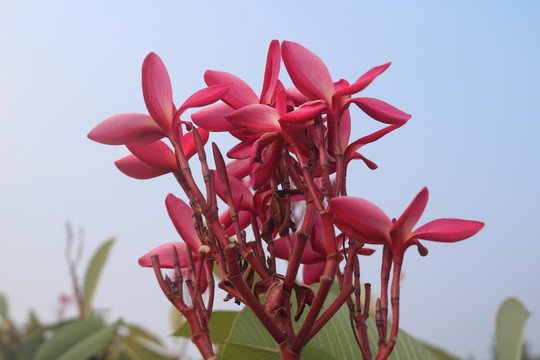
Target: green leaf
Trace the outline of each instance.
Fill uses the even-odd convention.
[[[453,355],[448,353],[447,351],[435,346],[422,342],[423,345],[439,360],[460,360],[459,358]]]
[[[186,321],[186,320],[182,314],[176,307],[172,306],[170,308],[170,313],[169,321],[170,319],[170,324],[173,330],[174,331],[178,329],[187,322]]]
[[[135,325],[131,325],[125,324],[123,325],[128,329],[130,333],[128,338],[133,339],[133,338],[137,340],[143,339],[150,342],[161,346],[162,344],[160,340],[154,335],[150,333],[146,330],[142,328]]]
[[[233,360],[237,359],[250,360],[280,360],[279,348],[250,309],[244,308],[236,318],[230,336],[226,341],[221,360]],[[357,359],[361,358],[361,354],[354,338],[351,328],[348,309],[343,306],[327,324],[303,349],[302,358],[313,360],[326,360]],[[438,360],[425,346],[400,329],[396,346],[389,359],[400,360]],[[373,316],[368,319],[368,332],[373,353],[376,354],[378,336]],[[331,292],[324,305],[328,306],[338,293],[337,287],[333,287]],[[297,331],[306,315],[305,313],[299,323],[294,325]]]
[[[234,322],[236,318],[240,312],[234,311],[213,311],[212,316],[209,323],[210,334],[212,342],[217,345],[223,345],[225,340],[229,335]],[[191,331],[187,322],[186,322],[172,335],[174,336],[191,338]]]
[[[87,359],[96,354],[111,342],[117,333],[118,328],[121,323],[121,320],[118,321],[97,331],[82,339],[71,347],[59,357],[56,359],[59,360]]]
[[[69,350],[74,344],[96,332],[104,328],[104,324],[99,319],[85,319],[68,324],[56,331],[51,339],[42,344],[37,351],[34,360],[47,360],[58,359],[59,356]]]
[[[94,296],[98,281],[109,252],[114,242],[114,239],[110,239],[101,245],[101,246],[95,253],[87,269],[85,277],[83,295],[83,317],[89,317],[91,310],[91,306],[92,300]]]
[[[118,343],[127,357],[132,360],[170,360],[170,358],[164,356],[147,347],[146,347],[139,343],[130,339],[120,339]]]
[[[522,346],[525,323],[530,314],[520,301],[514,298],[510,298],[503,302],[498,311],[496,322],[496,338],[497,360],[517,360],[521,359]]]
[[[5,319],[7,318],[8,310],[8,308],[7,301],[5,297],[1,292],[0,295],[0,316]]]

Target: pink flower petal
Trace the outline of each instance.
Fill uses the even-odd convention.
[[[189,159],[198,152],[197,151],[192,130],[183,136],[181,141],[183,150],[185,155],[187,159]],[[209,132],[201,127],[197,129],[201,138],[203,145],[206,144],[209,138]]]
[[[236,232],[229,210],[225,210],[220,214],[219,218],[219,222],[225,227],[225,231],[228,237],[233,237]],[[238,219],[241,231],[251,224],[251,212],[247,211],[238,211]]]
[[[274,176],[281,157],[283,142],[279,139],[272,142],[261,151],[259,158],[256,162],[257,151],[254,151],[250,159],[251,164],[250,167],[250,171],[252,182],[252,186],[255,190],[262,186]],[[257,143],[262,140],[257,140],[253,146],[257,148]]]
[[[320,277],[323,275],[325,266],[326,266],[326,262],[318,262],[320,263],[311,264],[307,264],[303,266],[303,280],[306,285],[310,285],[314,283],[316,283],[320,281]]]
[[[419,193],[400,217],[393,225],[391,230],[392,238],[399,243],[403,243],[408,236],[409,235],[420,218],[426,207],[429,195],[428,189],[425,186]]]
[[[275,40],[272,40],[269,46],[267,57],[266,68],[264,78],[263,86],[260,98],[260,104],[272,104],[272,101],[278,80],[279,73],[280,69],[281,57],[279,41]]]
[[[225,117],[235,110],[228,105],[223,103],[217,103],[206,107],[192,114],[191,117],[192,121],[198,126],[212,132],[230,131],[238,128],[225,119]]]
[[[338,96],[346,95],[350,95],[359,92],[365,88],[377,77],[381,74],[389,67],[391,63],[389,62],[384,64],[374,67],[357,79],[357,81],[348,87],[344,87],[339,90],[337,90],[335,95],[340,95]]]
[[[168,172],[177,170],[176,158],[173,152],[165,142],[159,140],[153,143],[142,145],[136,145],[131,144],[125,145],[132,153],[134,155],[142,161],[151,166],[159,170],[167,171]]]
[[[233,160],[229,162],[226,164],[227,172],[230,176],[234,177],[240,180],[249,175],[250,171],[250,161],[249,156],[248,158]]]
[[[305,122],[313,119],[317,115],[318,115],[328,107],[326,103],[321,100],[316,100],[305,103],[293,111],[285,114],[281,116],[280,120],[282,121],[299,123],[300,122]]]
[[[151,257],[154,255],[159,255],[159,260],[160,268],[174,268],[172,252],[173,252],[173,247],[175,247],[180,261],[180,266],[184,267],[188,266],[187,260],[187,256],[185,250],[187,245],[185,243],[175,242],[165,244],[161,245],[153,249],[146,254],[139,258],[138,262],[140,266],[145,267],[153,267]]]
[[[241,210],[254,211],[253,199],[253,195],[249,189],[242,181],[235,177],[229,175],[229,182],[231,190],[231,194],[233,198],[233,202],[238,206],[237,210]],[[221,183],[218,176],[217,171],[214,170],[214,181],[217,195],[224,201],[226,202],[225,194]]]
[[[228,84],[231,84],[231,87],[223,97],[222,101],[234,108],[237,109],[250,104],[258,104],[259,100],[257,96],[251,88],[251,87],[238,77],[232,74],[226,72],[210,70],[207,70],[204,75],[204,80],[208,86]]]
[[[182,200],[169,193],[166,198],[166,206],[169,216],[181,238],[187,243],[191,251],[196,254],[201,245],[202,245],[193,224],[192,209]]]
[[[378,140],[387,134],[395,130],[403,125],[404,123],[396,124],[390,125],[369,135],[363,137],[355,141],[348,146],[345,152],[345,158],[350,157],[357,150],[363,146],[367,144]]]
[[[160,139],[165,136],[157,124],[149,115],[133,113],[126,113],[110,117],[104,120],[93,128],[88,134],[88,138],[97,142],[110,145],[139,144],[147,144]]]
[[[147,164],[140,160],[134,155],[129,155],[115,162],[116,167],[124,174],[133,178],[140,179],[148,179],[153,178],[169,173],[170,171],[161,169],[157,169]]]
[[[466,239],[474,235],[484,227],[484,223],[476,221],[448,218],[442,218],[430,222],[420,227],[410,234],[408,238],[415,238],[443,242],[454,242]]]
[[[349,109],[345,109],[342,114],[339,123],[339,131],[342,153],[346,149],[349,142],[351,130],[351,118]],[[332,139],[328,138],[329,144],[328,148],[333,152],[333,144],[329,141]]]
[[[295,105],[295,106],[299,106],[304,103],[311,101],[311,99],[306,96],[299,91],[296,87],[293,87],[285,89],[286,96],[287,94],[287,99],[288,99],[292,100]]]
[[[242,159],[249,158],[251,155],[253,143],[248,141],[244,141],[236,145],[230,150],[226,153],[229,158],[236,159]]]
[[[352,98],[348,101],[355,104],[363,110],[366,114],[374,119],[383,123],[390,124],[400,124],[404,123],[411,118],[411,115],[405,113],[389,104],[377,99],[371,98],[361,97],[363,98]]]
[[[188,108],[200,107],[212,104],[221,99],[231,86],[230,84],[220,85],[210,86],[196,92],[189,97],[182,105],[178,111],[183,111]]]
[[[142,70],[142,83],[144,100],[150,115],[159,125],[165,132],[169,131],[172,125],[172,121],[175,111],[172,96],[172,89],[169,76],[165,66],[162,61],[155,53],[151,52],[144,60]]]
[[[312,100],[324,100],[330,104],[333,95],[335,91],[331,76],[322,60],[316,55],[302,46],[296,43],[288,41],[284,41],[281,47],[283,60],[291,79],[298,90]]]
[[[368,159],[364,156],[358,152],[355,152],[355,153],[345,158],[345,164],[348,165],[348,164],[351,160],[358,159],[362,160],[370,170],[375,170],[378,168],[378,165],[372,161]]]
[[[390,240],[389,232],[392,226],[392,222],[382,210],[372,203],[364,199],[349,196],[333,198],[329,202],[330,208],[335,216],[335,222],[338,228],[350,237],[367,243],[380,244],[389,244]]]
[[[235,125],[244,127],[253,132],[259,133],[276,132],[281,132],[281,128],[279,124],[279,116],[276,109],[266,105],[258,104],[253,104],[242,107],[225,117],[228,121]]]

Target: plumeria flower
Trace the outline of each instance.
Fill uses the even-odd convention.
[[[368,115],[378,121],[389,124],[405,123],[411,116],[382,101],[371,98],[350,98],[350,95],[359,92],[369,85],[375,78],[387,69],[390,62],[373,68],[364,74],[354,83],[350,85],[344,79],[334,83],[326,66],[318,56],[297,43],[289,41],[283,41],[281,48],[283,61],[294,84],[301,93],[311,100],[323,100],[328,104],[330,111],[338,111],[352,103],[356,104]]]
[[[339,150],[342,155],[347,146],[347,141],[337,141],[342,135],[348,139],[348,132],[350,132],[350,117],[345,112],[351,104],[355,104],[370,117],[380,122],[391,125],[405,124],[412,116],[380,100],[367,97],[357,97],[351,98],[351,95],[360,92],[365,88],[389,67],[390,63],[377,66],[371,69],[361,76],[351,85],[345,79],[333,82],[330,74],[323,61],[315,54],[295,42],[283,41],[281,48],[283,61],[293,83],[298,91],[289,88],[287,92],[291,98],[302,99],[302,95],[309,100],[322,100],[328,105],[326,110],[328,125],[328,148],[331,155]],[[348,159],[359,158],[365,161],[361,155],[352,150]],[[372,164],[366,161],[367,166],[373,168]],[[388,131],[396,128],[388,127]]]
[[[397,221],[392,221],[382,210],[372,203],[364,199],[350,196],[332,198],[329,203],[330,207],[335,216],[335,223],[339,229],[352,238],[365,243],[386,245],[391,249],[395,263],[402,263],[405,250],[412,245],[416,245],[422,257],[427,255],[427,250],[418,240],[428,240],[440,242],[455,242],[469,238],[483,228],[484,223],[476,221],[448,218],[434,220],[413,230],[414,227],[420,218],[427,204],[428,198],[428,189],[424,187]]]
[[[150,53],[144,60],[142,68],[142,81],[143,95],[149,115],[134,113],[119,114],[106,119],[93,128],[88,135],[91,140],[110,145],[126,145],[133,154],[119,160],[115,164],[124,173],[129,176],[140,179],[152,178],[173,171],[177,171],[177,167],[174,152],[161,139],[165,137],[177,139],[181,143],[187,159],[196,153],[192,132],[183,134],[181,126],[175,126],[175,121],[179,121],[181,115],[189,108],[205,106],[218,100],[229,90],[230,85],[225,84],[207,87],[192,94],[177,110],[173,102],[171,82],[166,68],[161,59],[154,53]],[[201,138],[205,143],[208,139],[208,131],[200,129]]]
[[[235,110],[245,106],[257,104],[270,105],[274,102],[278,90],[283,87],[278,79],[281,61],[280,46],[278,40],[273,40],[270,44],[268,51],[264,78],[263,89],[259,98],[251,87],[240,78],[232,74],[223,71],[207,70],[204,75],[204,80],[208,86],[218,86],[226,84],[230,84],[230,89],[222,98],[223,103],[217,103],[200,110],[192,115],[192,119],[195,124],[210,131],[230,131],[233,135],[242,137],[246,135],[236,126],[224,119],[225,117]]]
[[[166,205],[168,213],[177,231],[184,242],[177,242],[164,244],[155,248],[143,256],[139,260],[139,265],[145,267],[153,267],[151,257],[154,255],[159,255],[160,268],[174,268],[172,253],[174,245],[176,249],[183,274],[187,279],[191,279],[195,278],[195,274],[191,274],[187,269],[189,265],[187,251],[190,251],[195,265],[199,259],[199,250],[202,244],[198,237],[195,229],[193,225],[192,210],[185,202],[171,194],[166,197]],[[207,275],[204,265],[201,269],[200,283],[201,292],[205,292],[207,285]]]

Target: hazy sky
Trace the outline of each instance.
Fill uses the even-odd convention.
[[[485,221],[486,226],[475,238],[452,245],[424,242],[431,252],[425,259],[412,252],[406,257],[402,293],[402,327],[412,334],[461,355],[488,360],[493,340],[496,309],[508,297],[517,296],[532,313],[524,333],[534,352],[540,354],[540,240],[537,229],[540,211],[539,168],[540,102],[540,4],[535,1],[404,1],[335,1],[331,2],[309,1],[198,1],[4,1],[0,2],[0,198],[0,291],[8,295],[13,313],[21,323],[31,307],[46,320],[53,320],[57,294],[71,290],[64,259],[65,221],[85,229],[85,260],[106,237],[118,237],[96,297],[96,307],[110,309],[111,318],[122,315],[128,320],[144,324],[164,337],[168,332],[168,302],[161,293],[150,270],[137,267],[138,257],[157,245],[179,239],[164,209],[166,193],[182,194],[171,177],[142,181],[131,179],[118,172],[112,162],[128,153],[126,149],[95,144],[85,138],[90,128],[108,116],[126,112],[146,112],[142,96],[140,70],[145,55],[152,50],[163,59],[171,75],[175,102],[180,103],[191,93],[205,86],[202,77],[206,69],[224,70],[239,76],[260,92],[268,44],[272,39],[297,41],[322,57],[335,80],[342,78],[352,81],[371,67],[392,60],[392,66],[362,93],[389,102],[413,116],[407,125],[377,143],[363,148],[363,154],[380,165],[376,172],[354,162],[349,173],[350,194],[370,199],[393,217],[398,217],[423,186],[430,188],[430,201],[421,223],[443,216]],[[364,260],[364,281],[377,283],[378,257]],[[359,111],[353,114],[353,136],[360,137],[368,130]],[[221,138],[215,138],[224,149],[231,144]]]

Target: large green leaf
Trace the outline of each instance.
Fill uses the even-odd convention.
[[[118,328],[121,323],[121,320],[118,321],[95,332],[82,339],[71,347],[59,357],[56,360],[62,360],[87,359],[96,354],[111,342],[117,333]]]
[[[239,313],[238,311],[213,311],[212,316],[210,320],[209,326],[212,343],[219,345],[223,345],[225,340],[229,335],[235,319]],[[184,322],[172,336],[187,337],[191,337],[191,332],[188,323]]]
[[[34,360],[50,360],[57,359],[82,339],[83,339],[97,332],[105,327],[101,320],[95,319],[85,319],[68,324],[56,331],[51,339],[42,344],[37,351]]]
[[[430,344],[426,344],[425,342],[422,342],[425,347],[439,360],[460,360],[459,358],[438,347],[434,346]]]
[[[222,356],[222,360],[233,360],[237,359],[250,360],[280,360],[279,348],[249,308],[244,308],[234,322],[230,337],[226,340],[226,344]],[[361,358],[361,354],[356,343],[351,328],[348,309],[343,306],[322,330],[307,344],[303,351],[302,358],[313,360],[327,360],[356,359]],[[401,330],[398,337],[398,341],[390,359],[409,360],[438,360],[435,356],[422,344]],[[371,316],[368,320],[368,331],[373,352],[376,353],[377,345],[377,331],[374,319]],[[333,288],[330,295],[324,305],[328,306],[337,294],[337,288]],[[298,329],[300,324],[296,324],[294,328]]]
[[[118,343],[125,354],[129,359],[134,360],[169,360],[171,359],[162,355],[134,340],[129,338],[123,338],[118,341]]]
[[[530,314],[520,301],[514,298],[510,298],[503,302],[498,311],[496,322],[496,337],[497,359],[500,360],[517,360],[521,359],[523,335],[525,323]]]
[[[89,317],[91,310],[91,305],[100,275],[109,253],[110,249],[114,243],[114,239],[110,239],[102,244],[100,247],[95,253],[90,262],[85,275],[83,297],[83,317]]]
[[[162,345],[161,341],[155,335],[150,333],[146,330],[142,328],[135,325],[131,325],[125,324],[124,325],[128,330],[129,328],[129,338],[132,339],[138,340],[142,339],[160,346]]]

